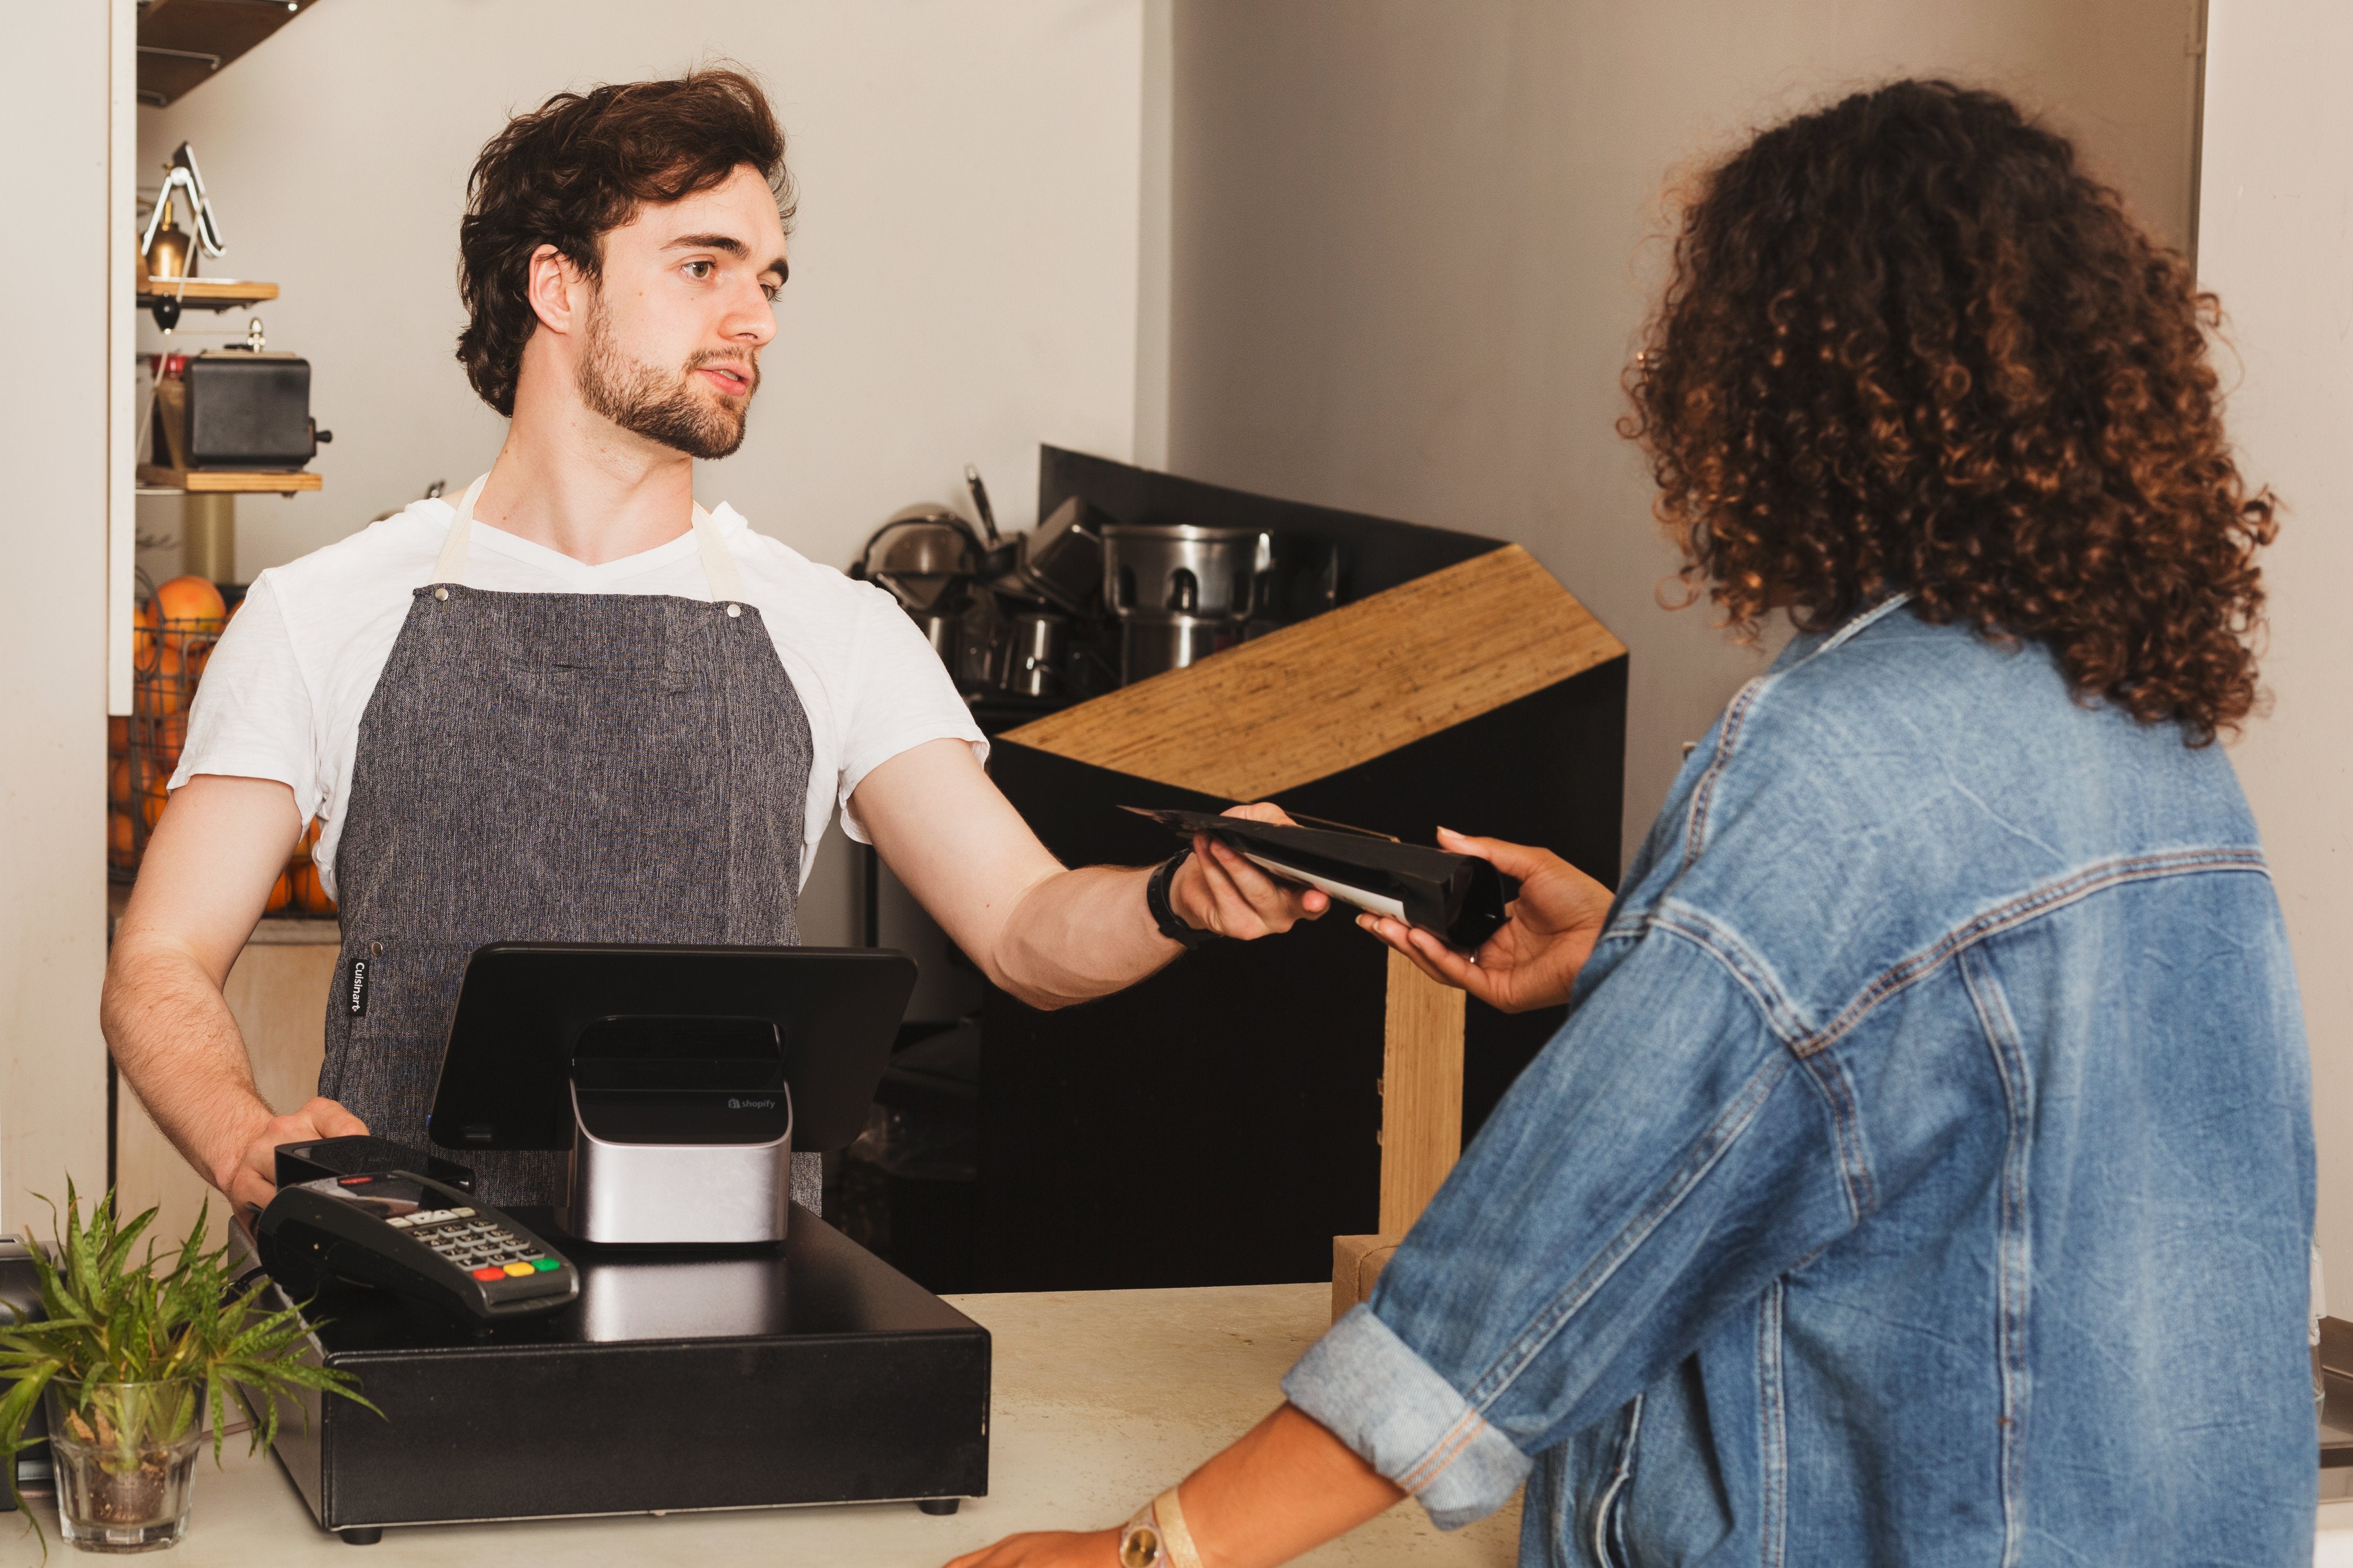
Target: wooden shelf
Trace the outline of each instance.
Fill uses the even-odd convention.
[[[280,297],[278,284],[267,282],[195,278],[153,281],[137,290],[136,300],[139,309],[145,310],[161,300],[177,300],[185,310],[218,311],[271,301]]]
[[[213,78],[222,68],[260,43],[317,0],[293,0],[291,5],[256,4],[253,0],[142,0],[137,25],[137,90],[140,102],[162,108]]]
[[[322,489],[322,476],[311,471],[256,471],[190,470],[144,464],[137,467],[137,481],[142,487],[194,493],[292,493]]]

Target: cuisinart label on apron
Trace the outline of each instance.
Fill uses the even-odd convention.
[[[353,1016],[364,1016],[366,1011],[367,991],[372,962],[371,957],[355,957],[352,962],[346,996],[347,1013]]]

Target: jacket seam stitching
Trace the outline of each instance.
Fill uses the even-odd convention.
[[[1973,947],[1957,965],[2002,1084],[2009,1121],[1998,1197],[2000,1220],[1995,1276],[1998,1358],[2001,1393],[2000,1443],[2000,1486],[2004,1529],[2002,1568],[2014,1568],[2021,1547],[2021,1494],[2023,1487],[2021,1418],[2027,1371],[2024,1348],[2031,1296],[2031,1228],[2028,1221],[2032,1088],[2019,1055],[2017,1029],[1998,980],[1989,972],[1985,952]]]
[[[1688,870],[1703,850],[1715,784],[1729,763],[1745,721],[1769,688],[1783,676],[1838,648],[1908,601],[1909,593],[1898,593],[1864,610],[1838,628],[1820,646],[1784,669],[1770,670],[1746,684],[1727,710],[1707,769],[1694,788],[1686,825],[1682,868]]]
[[[1786,1557],[1788,1442],[1782,1360],[1784,1284],[1777,1279],[1764,1291],[1758,1317],[1757,1351],[1760,1405],[1760,1453],[1761,1511],[1759,1539],[1761,1568],[1779,1568]]]
[[[1745,720],[1775,677],[1769,674],[1754,679],[1742,689],[1725,714],[1708,768],[1695,787],[1686,826],[1682,868],[1687,872],[1704,848],[1707,823],[1716,784],[1728,763]]]
[[[1476,1410],[1466,1409],[1440,1437],[1429,1453],[1397,1482],[1409,1494],[1418,1494],[1437,1479],[1488,1425]]]
[[[1647,918],[1647,928],[1679,937],[1705,952],[1749,997],[1776,1037],[1793,1049],[1811,1033],[1793,1006],[1758,964],[1746,963],[1747,950],[1735,933],[1701,911],[1684,905],[1662,905]]]
[[[1749,997],[1793,1060],[1805,1068],[1831,1121],[1841,1185],[1852,1216],[1858,1223],[1876,1207],[1875,1184],[1871,1173],[1861,1127],[1859,1102],[1843,1071],[1833,1060],[1825,1065],[1800,1053],[1797,1047],[1811,1032],[1796,1008],[1765,971],[1765,965],[1733,931],[1688,906],[1675,906],[1654,912],[1651,929],[1685,940],[1711,958]]]
[[[1862,1130],[1859,1100],[1849,1077],[1836,1057],[1818,1054],[1795,1058],[1825,1100],[1831,1120],[1836,1155],[1852,1220],[1858,1225],[1876,1208],[1875,1184],[1872,1176]]]
[[[2217,873],[2252,873],[2268,876],[2268,867],[2258,850],[2168,851],[2096,863],[2056,882],[2040,885],[1953,929],[1936,942],[1898,962],[1878,975],[1830,1023],[1810,1036],[1791,1042],[1791,1048],[1802,1058],[1817,1054],[1852,1033],[1883,1003],[1933,974],[1967,949],[2105,890],[2126,884],[2176,876]]]
[[[1518,1376],[1725,1156],[1752,1122],[1793,1062],[1786,1052],[1775,1052],[1761,1064],[1700,1136],[1680,1167],[1596,1258],[1562,1289],[1471,1390],[1467,1401],[1480,1415],[1512,1385]]]

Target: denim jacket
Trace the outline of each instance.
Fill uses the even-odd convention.
[[[1577,986],[1568,1020],[1489,1119],[1376,1287],[1285,1378],[1285,1394],[1451,1528],[1490,1513],[1525,1481],[1523,1564],[2310,1564],[2317,1455],[2306,1334],[2314,1179],[2306,1058],[2288,949],[2254,826],[2222,750],[2072,699],[2048,652],[1923,623],[1899,598],[1791,648],[1740,693],[1685,764]]]

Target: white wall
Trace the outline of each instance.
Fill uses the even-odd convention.
[[[1625,838],[1638,842],[1680,761],[1679,742],[1698,737],[1757,662],[1710,627],[1704,609],[1663,615],[1652,595],[1674,562],[1648,521],[1651,486],[1637,455],[1611,428],[1625,406],[1619,381],[1659,271],[1657,190],[1669,168],[1736,145],[1746,131],[1831,93],[1903,73],[1944,73],[2007,89],[2069,131],[2162,235],[2179,241],[2189,215],[2197,0],[1693,0],[1646,5],[1607,0],[1183,0],[1176,11],[1169,468],[1213,481],[1504,537],[1525,544],[1629,645],[1632,656]]]
[[[2286,506],[2280,538],[2265,562],[2271,626],[2263,676],[2274,705],[2235,749],[2234,761],[2259,820],[2294,943],[2312,1055],[2319,1173],[2318,1240],[2330,1267],[2337,1315],[2353,1314],[2353,731],[2348,730],[2348,670],[2353,670],[2353,623],[2345,607],[2353,574],[2353,479],[2344,463],[2353,430],[2353,102],[2344,85],[2353,68],[2353,11],[2336,0],[2213,0],[2210,28],[2200,267],[2202,281],[2221,296],[2243,376],[2229,405],[2229,421],[2249,478],[2273,485]]]
[[[6,474],[10,606],[0,626],[0,1232],[48,1224],[36,1191],[63,1201],[68,1175],[90,1196],[105,1188],[104,1047],[96,1019],[105,947],[105,641],[109,6],[96,3],[12,8],[0,60],[0,145],[16,150],[0,174],[0,209],[16,216],[21,266],[39,281],[21,293],[8,326],[7,374],[0,376],[0,463]]]
[[[142,183],[152,187],[177,142],[193,141],[231,248],[206,271],[280,281],[285,295],[262,310],[272,343],[314,363],[313,411],[337,439],[319,458],[323,493],[240,501],[240,572],[247,575],[328,542],[443,477],[459,485],[489,465],[503,425],[473,396],[454,360],[456,231],[471,160],[508,116],[562,89],[669,74],[712,56],[733,57],[763,76],[785,125],[802,201],[779,327],[744,451],[702,473],[698,488],[818,560],[845,565],[873,526],[911,500],[960,500],[962,463],[980,462],[1004,522],[1030,519],[1039,439],[1124,458],[1134,437],[1142,0],[1004,0],[984,6],[923,0],[851,5],[807,0],[342,0],[316,8],[170,109],[141,110]],[[150,532],[176,524],[167,501],[142,524]],[[192,324],[243,328],[240,313]]]
[[[312,465],[325,479],[319,494],[239,500],[239,573],[244,578],[327,543],[444,479],[459,488],[493,459],[504,424],[472,395],[456,362],[455,239],[470,163],[506,118],[564,89],[670,74],[714,56],[740,60],[764,78],[786,130],[800,204],[778,326],[744,450],[699,475],[698,489],[818,561],[844,566],[883,518],[913,500],[965,501],[962,465],[979,463],[1003,526],[1033,521],[1039,441],[1127,458],[1136,433],[1145,0],[902,0],[855,5],[805,0],[579,0],[554,8],[526,0],[340,0],[315,9],[167,110],[141,110],[142,183],[152,190],[174,146],[193,142],[230,247],[205,273],[279,281],[282,299],[261,309],[272,345],[311,358],[313,414],[336,437]],[[853,942],[854,878],[839,831],[828,837],[802,905],[808,941]],[[175,538],[179,502],[148,499],[140,506],[142,538]],[[182,343],[204,346],[187,329],[242,331],[247,313],[183,319]],[[142,552],[153,576],[179,571],[175,548]]]

